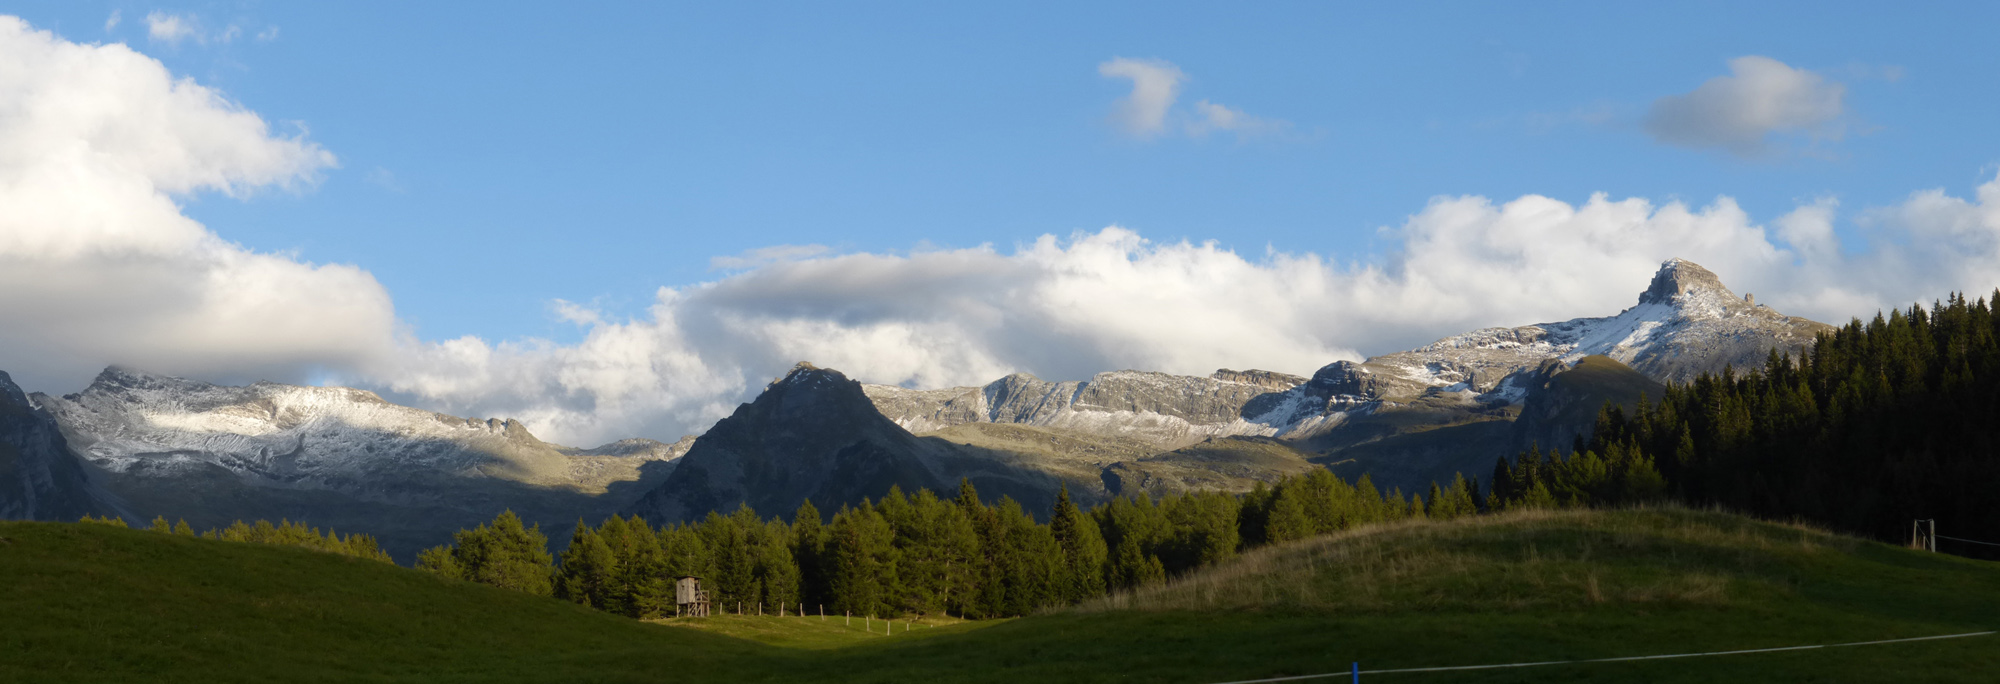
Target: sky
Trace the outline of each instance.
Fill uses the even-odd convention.
[[[840,369],[861,380],[918,387],[979,384],[1014,371],[1065,381],[1123,367],[1195,374],[1243,366],[1306,374],[1328,362],[1396,351],[1473,328],[1613,314],[1632,303],[1662,259],[1689,257],[1781,311],[1832,322],[2000,283],[2000,75],[1994,4],[1694,4],[1633,8],[1581,3],[1449,3],[1412,7],[1299,4],[636,4],[140,2],[9,2],[0,31],[0,345],[0,367],[31,391],[76,392],[109,363],[218,382],[343,383],[453,415],[519,417],[546,440],[575,444],[698,433],[800,359]]]

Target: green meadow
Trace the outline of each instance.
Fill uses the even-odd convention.
[[[1904,549],[1811,529],[1710,512],[1665,508],[1615,511],[1521,512],[1435,523],[1410,520],[1267,547],[1170,581],[1019,619],[967,622],[724,615],[639,622],[551,599],[445,579],[389,564],[294,548],[217,541],[95,525],[0,522],[0,681],[743,682],[1077,681],[1203,683],[1369,669],[1565,660],[1764,648],[1951,634],[2000,628],[2000,564]],[[1369,675],[1368,682],[1988,682],[2000,680],[2000,636],[1759,654],[1465,672]]]

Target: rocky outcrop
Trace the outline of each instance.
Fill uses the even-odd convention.
[[[85,468],[74,457],[54,418],[33,404],[5,372],[0,372],[0,519],[74,521],[85,515],[116,514],[101,501],[101,495],[89,480]]]

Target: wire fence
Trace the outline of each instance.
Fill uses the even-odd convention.
[[[1954,639],[1994,635],[1996,630],[1955,634],[1854,642],[1709,652],[1616,657],[1608,658],[1474,665],[1362,670],[1357,662],[1349,671],[1222,682],[1216,684],[1263,684],[1343,677],[1349,677],[1358,682],[1362,675],[1373,675],[1505,669],[1579,664],[1625,662],[1766,653]]]
[[[2000,543],[1989,542],[1983,541],[1959,538],[1941,535],[1932,535],[1936,538],[1983,545],[1989,546],[2000,547]]]

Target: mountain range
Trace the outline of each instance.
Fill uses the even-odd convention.
[[[1706,372],[1758,367],[1773,350],[1797,356],[1830,326],[1782,314],[1731,292],[1712,272],[1678,258],[1664,263],[1636,304],[1617,315],[1463,333],[1415,349],[1326,365],[1309,377],[1259,370],[1220,370],[1202,377],[1125,369],[1067,382],[1014,373],[981,386],[925,389],[859,383],[834,370],[802,363],[703,434],[671,444],[632,438],[587,450],[544,443],[517,420],[461,418],[393,404],[366,390],[267,383],[228,387],[113,367],[75,395],[24,394],[0,373],[0,518],[72,519],[86,512],[185,518],[198,527],[223,526],[236,519],[287,518],[376,536],[401,559],[509,508],[549,530],[623,511],[665,524],[749,505],[764,515],[789,515],[808,498],[824,513],[892,488],[948,490],[969,479],[985,497],[1012,496],[1032,512],[1046,511],[1060,488],[1083,504],[1141,492],[1156,496],[1192,489],[1240,490],[1319,467],[1409,492],[1460,473],[1484,476],[1498,458],[1535,445],[1569,447],[1607,402],[1625,405]]]

